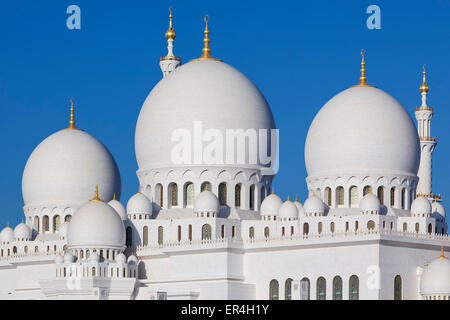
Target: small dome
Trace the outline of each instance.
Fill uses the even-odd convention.
[[[118,214],[122,220],[126,220],[127,218],[126,210],[125,209],[121,202],[115,199],[112,200],[107,203],[111,206],[111,207],[115,209],[115,210]]]
[[[0,242],[13,242],[15,239],[15,237],[13,229],[10,228],[9,225],[3,229],[0,234]]]
[[[67,233],[69,222],[66,222],[62,223],[59,227],[59,231],[58,231],[60,238],[65,238],[67,237]]]
[[[375,212],[379,212],[381,204],[379,199],[378,198],[378,197],[371,193],[367,193],[360,201],[359,206],[360,211],[363,212],[370,212],[374,211]]]
[[[58,255],[55,259],[55,263],[57,264],[61,264],[64,263],[64,257],[60,255]]]
[[[127,260],[128,263],[133,264],[137,264],[138,260],[136,256],[133,254],[129,256]]]
[[[279,211],[279,218],[283,218],[287,219],[291,218],[292,219],[297,219],[298,217],[298,210],[296,205],[292,202],[288,200],[287,200],[280,206]]]
[[[450,260],[444,257],[440,257],[429,264],[425,269],[420,280],[420,294],[427,296],[450,296]]]
[[[142,193],[138,192],[130,198],[127,204],[126,210],[128,214],[151,214],[152,212],[152,204],[149,198]]]
[[[116,257],[116,262],[119,263],[126,263],[127,260],[125,254],[121,253],[119,253]]]
[[[73,216],[69,224],[67,234],[67,242],[69,248],[90,248],[88,247],[123,249],[125,246],[125,230],[123,222],[115,210],[105,202],[97,200],[93,200],[88,202],[77,210]]]
[[[198,213],[201,212],[212,212],[217,213],[219,212],[220,204],[218,199],[216,195],[210,191],[204,190],[196,197],[194,204],[194,212]]]
[[[31,240],[31,236],[32,232],[30,227],[24,223],[23,222],[16,226],[15,230],[14,228],[14,233],[15,239],[20,240]]]
[[[438,215],[442,218],[445,219],[446,215],[445,209],[441,203],[435,201],[435,202],[432,203],[432,212],[434,216]]]
[[[68,253],[67,252],[64,256],[64,263],[72,263],[74,260],[74,256],[72,254]]]
[[[418,196],[412,203],[411,208],[411,214],[414,215],[421,215],[425,214],[426,215],[430,215],[432,211],[432,207],[429,200],[422,196]]]
[[[97,252],[93,252],[92,255],[91,253],[88,260],[91,262],[99,262],[100,258],[100,257]]]
[[[277,216],[280,208],[283,203],[282,199],[277,195],[273,193],[269,195],[263,200],[263,201],[261,205],[261,215],[264,216]]]
[[[305,202],[303,207],[304,209],[305,214],[309,215],[314,214],[318,214],[323,215],[325,211],[325,205],[321,199],[315,195],[311,195]]]

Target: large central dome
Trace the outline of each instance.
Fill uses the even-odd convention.
[[[172,133],[177,129],[188,129],[192,134],[195,121],[200,121],[204,132],[208,129],[217,129],[224,133],[224,129],[270,129],[275,128],[273,116],[266,100],[258,88],[243,74],[226,63],[212,60],[192,61],[178,68],[172,73],[161,80],[149,94],[141,110],[137,123],[135,137],[135,145],[137,161],[140,171],[160,167],[169,167],[174,165],[171,156],[172,149],[176,143],[171,140]]]
[[[419,140],[415,125],[407,112],[396,99],[382,90],[369,86],[355,86],[341,92],[324,105],[314,119],[309,129],[305,146],[305,164],[309,176],[314,177],[337,174],[398,174],[415,176],[419,167],[420,155]]]

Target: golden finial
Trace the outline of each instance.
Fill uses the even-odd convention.
[[[290,201],[289,196],[288,194],[287,201]]]
[[[361,63],[361,67],[360,72],[361,72],[360,81],[358,85],[359,86],[367,86],[368,84],[366,80],[366,78],[365,71],[366,73],[365,64],[365,58],[364,60],[365,53],[365,49],[362,49],[361,52],[362,59]]]
[[[204,18],[205,24],[205,28],[204,32],[205,36],[203,42],[204,42],[204,46],[202,50],[202,56],[199,58],[191,60],[193,61],[208,60],[223,61],[215,58],[210,54],[211,50],[209,45],[210,41],[209,36],[209,31],[208,27],[209,17],[207,13]]]
[[[441,254],[439,258],[442,259],[447,259],[447,257],[445,257],[444,252],[444,246],[441,246]]]
[[[275,189],[273,185],[272,187],[272,194],[274,194],[274,189]]]
[[[173,24],[172,17],[173,19],[172,11],[172,7],[170,7],[169,10],[169,27],[166,32],[165,35],[168,40],[171,39],[173,39],[172,40],[176,38],[176,33],[174,27],[173,29]]]
[[[296,193],[295,201],[298,201],[298,197]]]
[[[427,93],[429,90],[428,84],[426,82],[426,74],[425,65],[423,65],[423,82],[420,87],[420,91],[423,93]]]
[[[138,188],[138,193],[141,193],[140,184]]]
[[[117,194],[113,193],[113,200],[116,200],[116,195]]]
[[[71,104],[70,115],[69,129],[76,129],[74,117],[74,111],[73,96],[70,100]]]
[[[104,201],[99,198],[98,185],[96,185],[95,190],[95,194],[94,198],[90,201]]]

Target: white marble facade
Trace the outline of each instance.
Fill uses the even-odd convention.
[[[447,257],[450,245],[442,196],[432,192],[431,179],[432,174],[431,155],[437,143],[430,130],[433,109],[426,104],[428,86],[424,77],[421,87],[422,105],[416,109],[417,128],[404,107],[389,94],[366,83],[364,55],[359,84],[341,92],[322,107],[310,126],[305,145],[306,182],[309,191],[303,204],[296,199],[281,199],[272,187],[273,176],[266,163],[205,163],[195,160],[191,163],[174,163],[172,133],[178,129],[191,130],[199,120],[204,128],[223,135],[227,129],[258,130],[276,129],[275,121],[265,97],[246,76],[226,63],[211,56],[209,45],[209,29],[205,30],[205,46],[201,58],[181,65],[181,59],[174,55],[175,32],[171,14],[168,32],[168,54],[160,59],[163,77],[150,93],[141,110],[136,126],[135,145],[138,167],[139,191],[128,200],[126,207],[120,202],[121,178],[114,158],[105,146],[94,137],[75,126],[73,104],[70,126],[51,135],[36,148],[28,159],[23,176],[24,221],[14,228],[7,226],[0,233],[0,299],[208,299],[419,299],[450,300],[450,263]],[[269,143],[271,154],[279,151]]]

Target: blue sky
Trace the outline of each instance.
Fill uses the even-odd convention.
[[[298,195],[302,202],[306,196],[304,156],[304,143],[309,125],[317,112],[332,96],[358,82],[361,48],[367,49],[366,62],[368,82],[395,96],[413,117],[414,108],[420,104],[421,67],[427,64],[429,89],[428,102],[435,110],[432,126],[432,135],[438,138],[433,165],[433,192],[443,194],[445,206],[450,174],[446,161],[450,156],[450,135],[447,124],[450,117],[449,62],[450,40],[450,1],[269,1],[84,1],[19,1],[0,2],[0,90],[1,166],[3,170],[0,180],[1,225],[19,223],[22,217],[21,179],[24,166],[33,149],[45,138],[68,124],[69,98],[74,95],[77,109],[77,126],[94,135],[110,149],[118,164],[123,182],[122,203],[137,191],[138,182],[135,172],[137,168],[134,151],[134,130],[139,111],[147,95],[162,76],[159,66],[159,56],[166,53],[165,31],[168,25],[168,7],[173,6],[176,32],[175,53],[186,61],[201,55],[203,32],[203,17],[207,12],[210,17],[211,45],[214,55],[240,70],[256,83],[271,105],[280,133],[280,170],[275,180],[277,193],[284,197]],[[81,30],[67,30],[66,25],[66,9],[71,3],[81,7]],[[381,30],[369,30],[366,26],[366,7],[376,3],[381,9]]]

